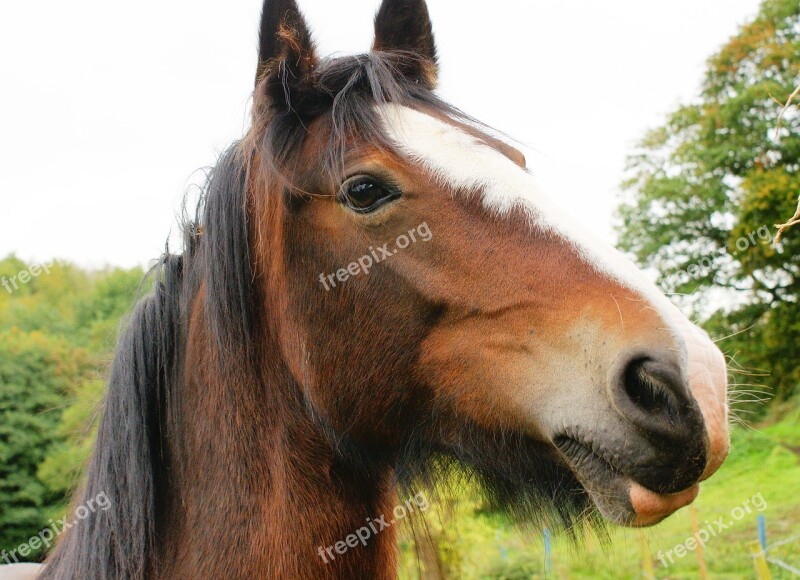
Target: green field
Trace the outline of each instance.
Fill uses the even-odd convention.
[[[410,578],[434,578],[442,576],[467,579],[584,578],[614,579],[623,578],[645,578],[643,536],[649,546],[655,579],[700,578],[697,552],[688,550],[682,558],[674,554],[672,564],[665,555],[663,564],[658,557],[692,537],[691,516],[687,507],[657,526],[643,531],[614,528],[610,530],[610,541],[605,542],[590,534],[579,547],[565,537],[554,537],[552,545],[552,566],[550,574],[545,574],[543,535],[523,532],[496,515],[483,515],[468,502],[462,500],[450,520],[435,513],[432,519],[445,522],[440,525],[433,523],[443,575],[427,572],[411,550],[407,550],[402,577]],[[757,539],[757,514],[763,513],[766,518],[768,545],[800,534],[800,411],[796,411],[780,421],[757,430],[738,428],[733,433],[731,455],[719,472],[703,485],[695,505],[699,527],[714,531],[704,546],[704,558],[710,578],[756,578],[748,543]],[[769,556],[800,569],[800,540],[793,541],[771,550]],[[772,578],[794,578],[790,573],[770,563]],[[718,531],[718,518],[729,527]]]

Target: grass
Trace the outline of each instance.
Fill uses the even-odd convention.
[[[481,514],[469,505],[453,510],[452,520],[442,528],[439,540],[440,559],[447,569],[447,576],[468,579],[588,578],[597,579],[644,578],[644,537],[652,557],[654,577],[662,579],[699,578],[697,552],[690,551],[681,557],[658,559],[659,553],[664,554],[693,536],[689,508],[681,510],[656,527],[644,531],[612,528],[610,542],[601,542],[590,534],[583,546],[576,546],[564,537],[553,538],[551,575],[544,575],[544,548],[541,534],[526,534],[497,516]],[[732,435],[732,450],[729,458],[717,474],[701,486],[701,492],[694,505],[700,527],[715,532],[705,543],[704,558],[710,578],[745,579],[755,578],[753,562],[747,544],[757,539],[757,515],[762,512],[766,518],[768,544],[800,534],[800,412],[799,408],[776,424],[757,430],[737,428]],[[799,536],[795,541],[771,550],[769,555],[800,569],[800,540]],[[407,553],[401,571],[402,578],[435,577],[421,573]],[[789,572],[771,564],[770,569],[774,579],[794,578]],[[719,518],[729,526],[717,532]]]

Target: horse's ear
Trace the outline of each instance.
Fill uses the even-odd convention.
[[[431,88],[435,88],[438,72],[436,48],[430,18],[425,0],[384,0],[375,18],[375,38],[373,50],[388,52],[398,51],[405,53],[407,58],[402,58],[400,68],[404,74],[416,81],[424,83]]]
[[[262,9],[259,37],[259,52],[256,76],[256,88],[266,78],[270,78],[265,87],[274,106],[291,106],[293,94],[309,84],[317,61],[314,44],[308,27],[294,0],[265,0]]]

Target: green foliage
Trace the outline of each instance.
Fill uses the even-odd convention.
[[[0,261],[0,280],[9,280],[10,293],[0,287],[0,328],[14,327],[27,331],[41,330],[51,335],[68,336],[74,333],[72,321],[74,310],[81,295],[85,295],[89,290],[90,281],[87,274],[67,264],[54,263],[47,266],[49,272],[43,272],[26,283],[19,282],[18,278],[21,273],[30,271],[32,264],[26,264],[13,256]]]
[[[86,372],[89,356],[84,350],[71,348],[61,340],[49,338],[38,331],[27,332],[16,330],[0,332],[0,531],[0,546],[16,546],[45,525],[47,509],[64,499],[63,495],[47,487],[37,476],[38,467],[57,440],[56,429],[59,423],[65,396],[71,384],[79,380]]]
[[[55,433],[57,440],[39,466],[37,476],[49,489],[65,497],[69,496],[78,484],[84,467],[90,455],[95,433],[95,421],[98,408],[105,390],[105,383],[100,380],[88,380],[81,383],[69,393],[68,402]]]
[[[129,312],[136,299],[144,274],[140,268],[129,270],[115,269],[102,275],[96,282],[92,291],[87,300],[81,302],[78,306],[75,316],[76,327],[84,332],[84,337],[91,346],[97,350],[112,349],[116,339],[116,334],[120,319]]]
[[[664,126],[649,132],[629,160],[629,178],[624,184],[627,199],[619,209],[621,247],[633,253],[641,264],[658,269],[661,285],[667,292],[691,296],[683,300],[703,315],[713,314],[708,326],[716,336],[734,335],[720,345],[735,358],[734,366],[767,370],[777,400],[784,400],[796,393],[800,378],[800,311],[797,304],[800,299],[800,235],[790,230],[779,247],[773,246],[774,224],[782,223],[794,212],[800,187],[800,117],[795,108],[787,111],[778,132],[778,118],[783,108],[773,98],[785,100],[800,82],[800,3],[795,0],[764,0],[758,15],[710,59],[700,99],[673,112]]]
[[[60,517],[66,513],[68,499],[79,480],[82,467],[89,454],[92,439],[91,420],[102,396],[104,379],[120,319],[133,305],[143,274],[141,269],[87,272],[67,263],[29,264],[11,255],[0,262],[0,299],[0,549],[13,550],[46,526],[50,517]],[[37,559],[42,554],[34,553],[25,559]]]

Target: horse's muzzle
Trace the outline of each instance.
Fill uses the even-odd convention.
[[[723,355],[702,331],[689,323],[677,321],[686,349],[684,357],[670,349],[633,352],[620,357],[620,361],[609,373],[607,395],[618,417],[616,422],[590,431],[576,427],[557,434],[553,441],[602,514],[608,519],[622,525],[645,526],[657,523],[678,509],[692,502],[698,494],[699,482],[711,476],[722,464],[729,450],[726,393],[726,369]]]

